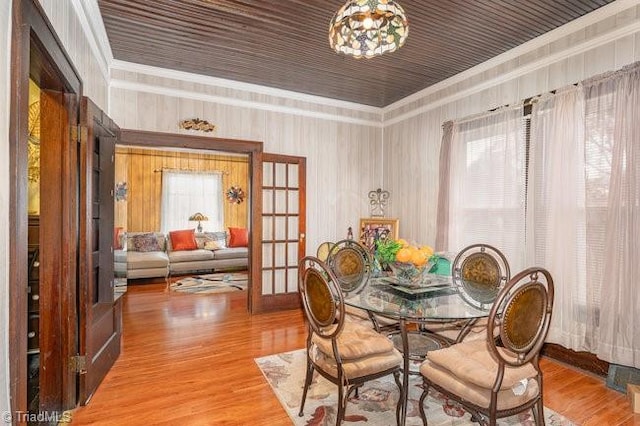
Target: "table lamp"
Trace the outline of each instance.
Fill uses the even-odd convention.
[[[199,212],[197,212],[189,217],[189,221],[198,221],[197,232],[201,233],[203,229],[202,228],[201,221],[208,221],[208,217]]]

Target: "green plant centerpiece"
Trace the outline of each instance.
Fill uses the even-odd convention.
[[[384,270],[388,270],[390,264],[396,261],[396,255],[398,251],[403,247],[400,241],[387,238],[389,239],[381,239],[376,242],[376,247],[375,256],[378,261],[383,269]]]

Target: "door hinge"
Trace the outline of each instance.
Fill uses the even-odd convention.
[[[86,356],[83,356],[78,355],[70,357],[69,364],[70,367],[73,372],[77,373],[82,375],[87,373],[86,366]]]

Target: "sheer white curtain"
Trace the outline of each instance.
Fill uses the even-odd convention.
[[[546,96],[534,103],[531,121],[531,136],[528,187],[527,244],[527,265],[541,265],[550,271],[556,285],[553,317],[547,340],[580,351],[593,350],[595,318],[592,299],[586,294],[597,284],[586,270],[587,261],[586,226],[584,120],[585,105],[583,87],[572,87],[553,96]]]
[[[596,108],[588,117],[607,124],[600,140],[590,140],[596,147],[603,146],[602,150],[610,149],[609,156],[597,156],[605,160],[610,159],[610,171],[603,259],[604,272],[601,280],[600,329],[597,353],[600,358],[616,363],[640,368],[640,324],[637,318],[640,311],[640,204],[640,64],[636,64],[597,81],[593,81],[587,86],[589,99],[604,99],[607,108]]]
[[[600,358],[613,363],[640,367],[640,328],[635,320],[640,309],[640,239],[640,67],[636,64],[620,71],[599,77],[541,100],[534,105],[532,119],[528,202],[527,241],[527,263],[542,265],[551,271],[556,285],[556,299],[548,340],[576,350],[596,353]]]
[[[189,217],[198,212],[204,214],[209,220],[200,222],[204,231],[224,231],[222,179],[221,172],[195,172],[163,170],[162,175],[161,231],[166,233],[173,230],[195,228],[198,224],[189,221]]]
[[[506,107],[494,112],[453,123],[449,153],[448,217],[447,234],[438,240],[447,242],[446,250],[454,252],[459,251],[468,245],[476,243],[485,243],[495,246],[504,253],[513,271],[520,271],[524,266],[526,164],[526,130],[522,105],[514,107]]]

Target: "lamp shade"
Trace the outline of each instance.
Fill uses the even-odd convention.
[[[189,220],[192,221],[208,221],[208,217],[199,212],[197,212],[189,217]]]
[[[329,32],[329,41],[332,48],[337,52],[353,56],[357,58],[363,57],[369,58],[397,50],[404,44],[408,35],[409,26],[404,10],[398,3],[392,0],[350,0],[340,8],[331,21]]]

